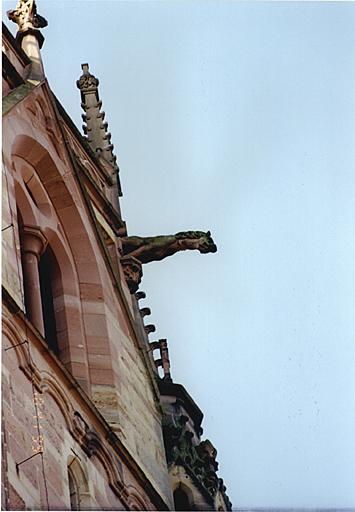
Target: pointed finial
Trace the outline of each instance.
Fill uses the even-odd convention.
[[[111,135],[108,131],[108,123],[104,122],[105,112],[101,111],[102,103],[99,98],[98,85],[99,87],[99,80],[89,72],[89,65],[86,63],[81,65],[83,73],[76,83],[81,93],[82,107],[85,113],[82,117],[84,121],[83,130],[87,136],[87,140],[89,144],[98,157],[103,157],[112,169],[112,173],[115,177],[117,186],[118,194],[122,196],[118,174],[119,170],[116,161],[117,159],[113,152],[114,147],[111,143]]]

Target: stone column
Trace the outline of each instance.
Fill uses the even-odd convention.
[[[24,226],[21,234],[22,250],[22,261],[25,299],[27,314],[33,324],[44,337],[45,334],[42,307],[39,272],[39,260],[45,249],[48,241],[39,228],[31,226]]]
[[[21,46],[24,51],[31,60],[31,68],[30,75],[28,78],[31,82],[37,83],[44,80],[45,76],[43,64],[40,51],[41,43],[43,44],[43,38],[42,34],[38,31],[28,29],[26,32],[21,32],[19,37],[17,37],[17,41],[21,41]]]

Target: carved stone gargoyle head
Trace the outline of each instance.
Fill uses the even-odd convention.
[[[142,276],[141,265],[154,261],[159,261],[180,251],[191,250],[197,250],[203,254],[217,252],[217,247],[212,238],[210,231],[206,232],[200,231],[185,231],[170,235],[163,235],[152,237],[126,236],[121,238],[123,256],[121,260],[126,280],[132,294],[136,291]]]
[[[187,231],[183,232],[178,232],[175,236],[177,240],[181,241],[182,247],[189,249],[194,249],[198,250],[202,254],[210,253],[214,253],[217,251],[217,247],[212,238],[210,230],[206,232],[200,231]]]

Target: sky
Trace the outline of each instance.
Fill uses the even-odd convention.
[[[234,507],[355,507],[355,64],[355,4],[350,2],[293,2],[173,1],[53,1],[37,0],[38,12],[48,20],[42,54],[49,84],[79,128],[81,124],[80,95],[75,83],[81,73],[81,63],[89,62],[91,72],[100,79],[100,93],[118,159],[123,193],[121,207],[130,235],[172,234],[184,230],[210,230],[219,250],[216,254],[181,253],[162,261],[145,265],[141,288],[148,296],[139,304],[152,308],[148,323],[155,323],[157,331],[151,339],[168,338],[173,381],[183,384],[204,412],[204,434],[217,448],[221,474]],[[16,1],[4,1],[3,10],[14,8]],[[14,34],[15,25],[6,22]]]

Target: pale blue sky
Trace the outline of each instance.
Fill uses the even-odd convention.
[[[145,266],[142,288],[148,294],[144,303],[153,310],[150,319],[157,327],[156,337],[168,337],[174,380],[183,383],[205,413],[204,433],[217,447],[221,473],[234,506],[355,507],[355,54],[355,3],[171,1],[159,2],[53,1],[37,0],[38,12],[48,19],[43,57],[49,83],[77,125],[81,127],[79,90],[75,86],[83,62],[89,62],[91,71],[100,78],[100,92],[119,162],[124,196],[121,203],[129,234],[152,235],[191,229],[211,230],[219,251],[215,254],[185,253]],[[13,8],[15,1],[4,3],[5,9]]]

